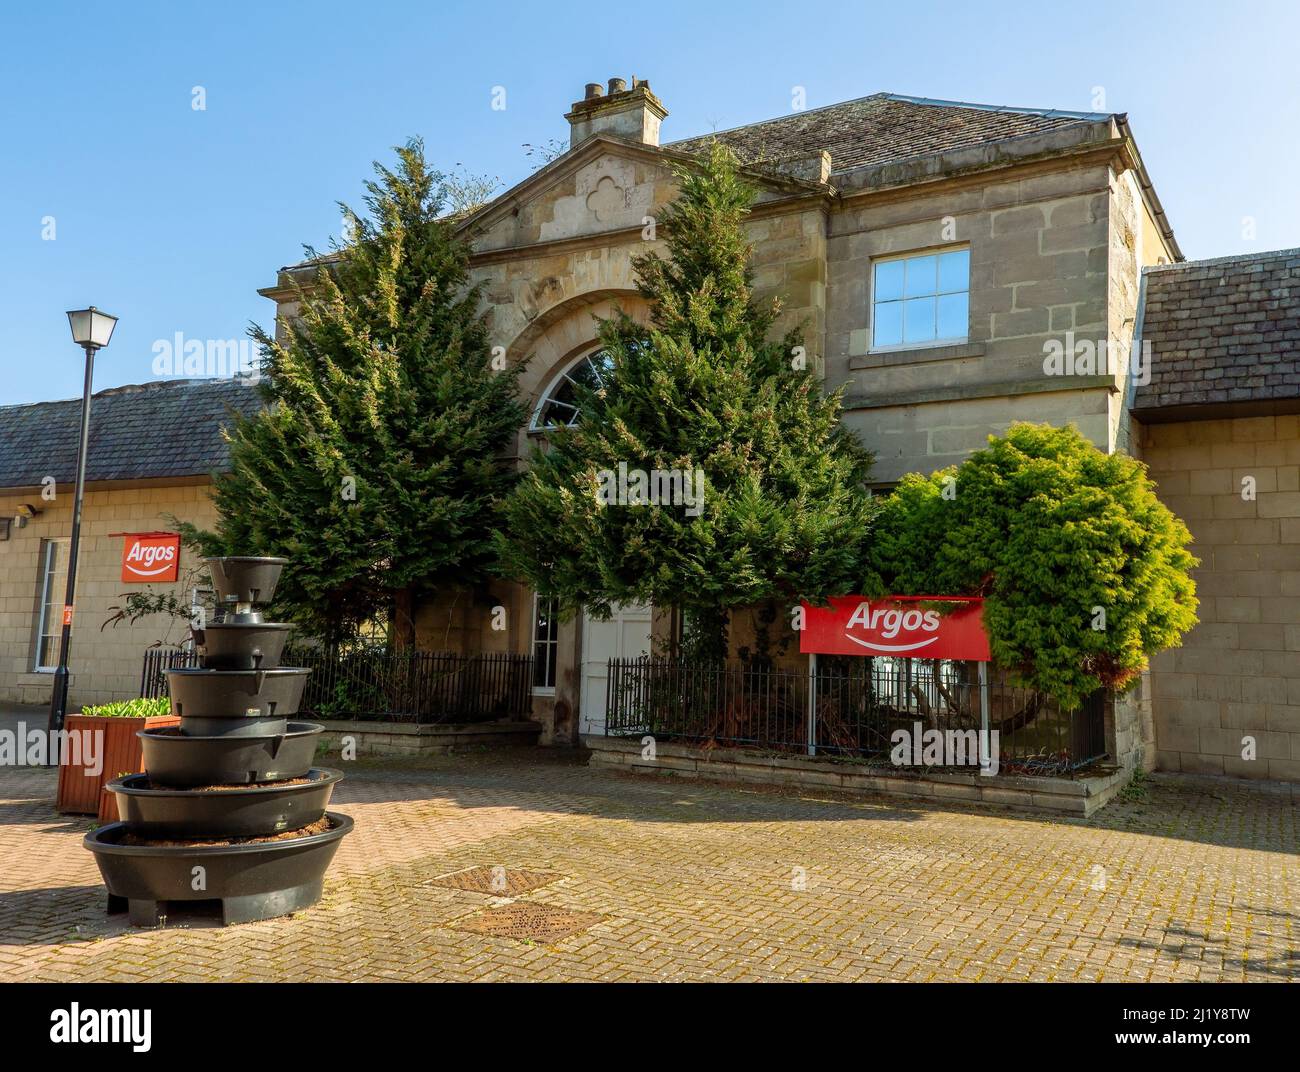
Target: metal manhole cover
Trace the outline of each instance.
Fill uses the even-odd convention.
[[[549,944],[567,936],[587,930],[606,917],[599,914],[562,908],[540,903],[517,902],[485,910],[470,918],[459,920],[452,924],[452,928],[479,934],[512,938],[518,940]]]
[[[427,884],[437,886],[502,897],[515,896],[545,886],[565,876],[557,873],[537,872],[498,866],[481,866],[438,877]]]

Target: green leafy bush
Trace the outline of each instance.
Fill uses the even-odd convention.
[[[166,697],[156,698],[136,698],[131,700],[84,707],[81,713],[87,716],[133,718],[165,716],[171,713],[170,699]]]
[[[1195,586],[1188,571],[1199,563],[1186,548],[1192,539],[1185,525],[1158,500],[1144,465],[1127,455],[1102,453],[1074,428],[1020,423],[961,464],[927,476],[909,475],[882,505],[866,558],[865,594],[985,595],[984,618],[994,659],[1022,683],[1051,694],[1069,709],[1100,686],[1122,689],[1134,682],[1153,653],[1181,643],[1181,636],[1196,624]]]

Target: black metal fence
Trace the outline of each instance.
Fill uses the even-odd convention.
[[[394,653],[381,649],[344,650],[298,645],[285,651],[281,665],[311,667],[299,712],[304,717],[420,723],[482,722],[531,716],[532,657],[528,655],[504,653],[466,655],[443,652]],[[198,653],[171,648],[153,648],[144,653],[140,695],[149,697],[167,695],[166,669],[201,666]]]
[[[979,750],[996,755],[998,769],[1032,773],[1068,773],[1104,757],[1106,693],[1099,691],[1073,712],[1064,711],[1047,695],[1012,684],[1005,673],[989,666],[986,701],[982,694],[977,664],[922,660],[819,656],[815,678],[805,669],[772,669],[648,659],[610,660],[605,733],[617,736],[645,735],[793,752],[851,756],[892,765],[891,751],[906,747],[906,766],[961,768],[978,762]],[[810,711],[809,688],[816,699]]]
[[[141,697],[152,698],[169,695],[165,672],[169,669],[195,667],[199,665],[197,653],[173,647],[155,647],[144,650],[140,689]]]

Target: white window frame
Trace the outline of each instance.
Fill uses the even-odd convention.
[[[547,601],[551,607],[551,612],[548,617],[552,635],[548,638],[539,638],[538,631],[539,610],[542,602],[539,595],[534,592],[532,604],[532,622],[530,644],[530,649],[534,662],[534,675],[539,657],[539,645],[548,649],[545,665],[549,670],[550,662],[549,655],[552,650],[556,654],[555,667],[555,675],[558,676],[558,627],[555,616],[556,610],[554,598]],[[531,689],[532,694],[538,696],[554,696],[556,692],[555,682],[553,679],[549,685],[532,684]]]
[[[572,425],[544,424],[539,420],[552,395],[570,375],[576,369],[593,358],[605,348],[600,345],[594,345],[562,368],[549,380],[544,390],[540,393],[529,423],[528,430],[530,434],[544,434],[555,427],[568,427]]]
[[[35,648],[32,658],[34,672],[43,673],[53,673],[57,668],[57,662],[50,665],[41,665],[40,660],[43,639],[47,636],[56,636],[56,633],[47,633],[48,617],[47,613],[53,602],[57,601],[60,605],[66,594],[53,593],[49,591],[51,580],[51,560],[54,556],[56,548],[62,547],[66,555],[70,548],[70,539],[45,539],[38,595],[40,600]],[[58,652],[58,644],[54,644],[54,654],[57,660]],[[62,575],[66,581],[66,564]]]
[[[874,257],[869,261],[868,304],[870,342],[868,353],[890,353],[907,350],[920,350],[965,344],[969,342],[970,332],[970,273],[968,261],[967,289],[967,321],[965,333],[961,336],[940,338],[917,343],[875,344],[876,311],[875,282],[877,266],[884,263],[907,260],[922,257],[963,251],[970,252],[969,242],[911,250],[903,253]]]

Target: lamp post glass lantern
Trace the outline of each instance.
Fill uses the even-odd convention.
[[[106,346],[111,338],[117,318],[92,306],[83,310],[68,311],[67,315],[74,340],[79,346],[97,349]]]
[[[109,343],[118,319],[92,306],[81,310],[68,311],[67,315],[74,342],[85,350],[85,370],[71,533],[60,646],[59,660],[54,676],[48,725],[50,732],[62,731],[66,711],[68,687],[68,667],[85,477],[89,430],[94,358],[95,352]]]

